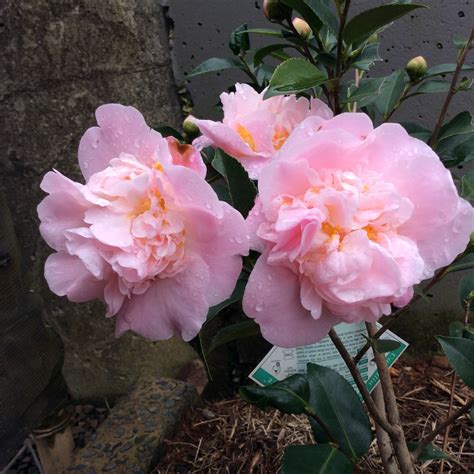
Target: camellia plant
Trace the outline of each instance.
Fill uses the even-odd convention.
[[[262,8],[273,29],[250,29],[244,24],[233,32],[229,43],[233,58],[210,58],[195,69],[190,76],[237,67],[246,78],[221,96],[223,117],[220,122],[189,117],[184,124],[185,136],[166,126],[153,131],[135,108],[114,104],[100,106],[96,113],[98,126],[87,130],[79,145],[79,163],[86,183],[76,183],[56,171],[45,174],[41,189],[49,194],[39,206],[40,232],[55,252],[46,260],[45,275],[52,292],[76,302],[98,299],[105,301],[108,317],[115,317],[117,336],[131,330],[153,341],[177,335],[187,341],[194,339],[207,324],[230,307],[242,307],[245,318],[220,330],[202,349],[203,357],[221,344],[256,333],[279,347],[294,347],[315,343],[328,335],[350,371],[361,397],[337,371],[310,363],[306,371],[266,387],[244,386],[240,395],[262,409],[273,407],[287,413],[307,415],[313,429],[315,445],[288,447],[283,460],[283,473],[352,473],[371,443],[373,422],[385,473],[413,473],[416,461],[445,458],[447,454],[430,443],[452,423],[472,409],[473,398],[421,440],[407,443],[384,354],[393,347],[379,338],[394,321],[449,273],[474,268],[473,250],[474,211],[468,201],[474,198],[473,174],[460,175],[462,166],[474,157],[474,126],[470,112],[461,112],[447,122],[446,117],[453,96],[470,90],[472,81],[463,75],[474,68],[464,65],[474,37],[458,43],[458,55],[454,63],[429,66],[421,55],[387,77],[364,77],[379,58],[377,34],[400,17],[424,6],[401,0],[350,16],[351,0],[265,0]],[[474,386],[474,334],[468,319],[474,304],[474,277],[462,278],[459,293],[466,315],[464,323],[453,322],[450,336],[437,338],[458,376],[470,387]],[[430,129],[415,123],[391,124],[392,114],[414,96],[434,93],[446,94],[443,108]],[[367,327],[367,343],[355,354],[350,353],[333,329],[338,323],[364,323]],[[380,376],[380,386],[370,395],[357,364],[371,347]],[[254,51],[250,46],[250,35],[262,35],[273,42]],[[380,330],[374,324],[384,316]]]

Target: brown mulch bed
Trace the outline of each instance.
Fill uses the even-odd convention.
[[[155,474],[176,473],[256,473],[268,474],[278,472],[284,450],[287,445],[311,443],[311,431],[305,416],[283,415],[276,411],[263,412],[237,398],[227,400],[205,404],[195,409],[184,422],[181,430],[173,440],[168,440],[166,453],[155,470]],[[420,362],[409,365],[403,359],[391,370],[398,397],[402,419],[408,441],[416,441],[420,439],[446,418],[449,402],[452,373],[445,359],[437,357],[431,364]],[[444,463],[444,473],[461,473],[474,472],[474,429],[466,415],[450,428],[446,451],[452,458]],[[360,473],[382,473],[375,440],[367,454],[360,464]],[[455,387],[454,410],[460,407],[473,393],[458,380]],[[418,465],[417,472],[426,473],[439,473],[441,461],[428,461]],[[442,446],[442,435],[435,440],[438,447]]]

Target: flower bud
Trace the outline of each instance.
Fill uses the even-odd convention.
[[[309,37],[312,31],[308,23],[304,20],[300,18],[296,17],[292,20],[292,23],[294,27],[300,36],[301,38],[306,39]]]
[[[267,19],[271,21],[281,21],[290,17],[292,10],[291,8],[285,5],[279,0],[264,0],[263,5],[263,11]]]
[[[377,33],[373,33],[369,38],[367,41],[368,44],[373,44],[377,43],[378,39],[378,37]]]
[[[191,114],[184,119],[182,127],[183,127],[183,131],[190,137],[193,137],[199,134],[199,129],[195,123],[194,121],[195,119]]]
[[[419,56],[412,59],[408,62],[406,66],[406,70],[412,82],[414,82],[422,77],[426,74],[428,68],[426,60],[421,56]]]

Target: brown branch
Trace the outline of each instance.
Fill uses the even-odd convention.
[[[426,446],[430,444],[436,437],[437,435],[441,433],[449,426],[460,417],[466,413],[470,410],[474,403],[474,398],[471,398],[464,406],[455,412],[442,423],[435,429],[424,438],[418,445],[416,449],[412,454],[412,458],[415,460],[418,458]]]
[[[340,17],[339,28],[338,32],[337,45],[336,69],[335,71],[334,94],[333,93],[334,101],[334,113],[338,115],[341,111],[339,94],[340,90],[340,82],[342,74],[343,52],[344,47],[343,42],[343,33],[345,26],[350,6],[350,0],[345,0],[344,8]]]
[[[364,382],[356,365],[353,361],[351,356],[338,336],[334,329],[330,329],[329,336],[344,361],[350,372],[362,396],[368,410],[374,420],[388,433],[397,436],[396,430],[389,424],[384,415],[377,407],[366,387]]]
[[[385,474],[398,474],[398,467],[389,435],[376,423],[376,434],[377,442]],[[377,384],[372,393],[372,397],[379,410],[385,414],[385,405],[381,386]]]
[[[413,464],[401,424],[399,414],[395,393],[386,360],[385,355],[374,350],[374,357],[377,367],[380,379],[380,384],[385,404],[388,421],[398,433],[398,436],[390,436],[402,474],[414,474]],[[375,323],[366,323],[368,335],[372,338],[376,332],[376,328]]]
[[[458,79],[472,42],[474,37],[474,29],[471,29],[470,35],[457,61],[457,65],[454,73],[452,78],[451,85],[444,103],[439,117],[436,123],[435,128],[431,137],[427,143],[433,148],[436,146],[439,134],[442,126],[450,105],[452,99],[456,92],[456,87]]]

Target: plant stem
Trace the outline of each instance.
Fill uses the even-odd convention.
[[[412,299],[407,305],[403,307],[398,309],[394,312],[387,318],[389,318],[382,326],[374,335],[374,338],[377,339],[391,326],[396,319],[407,311],[411,305],[420,299],[422,294],[424,295],[444,277],[446,273],[448,266],[438,271],[435,275],[423,289],[421,294],[416,294]],[[363,356],[371,346],[370,341],[368,341],[359,351],[354,358],[354,363],[356,364],[360,361]]]
[[[403,93],[399,101],[395,105],[390,112],[387,117],[385,117],[382,123],[386,123],[399,108],[404,100],[406,99],[408,94],[412,88],[414,84],[410,83],[405,87],[405,88]]]
[[[366,387],[364,382],[357,367],[349,353],[333,328],[329,332],[329,336],[344,361],[350,372],[362,396],[368,410],[374,420],[388,433],[392,435],[396,435],[395,430],[387,420],[382,412],[377,407]]]
[[[456,374],[457,373],[453,372],[451,384],[450,389],[450,398],[447,417],[448,419],[452,415],[452,411],[454,399],[455,386],[456,382]],[[443,439],[442,451],[445,451],[447,446],[450,428],[449,424],[446,428]],[[440,474],[443,474],[444,470],[444,462],[446,461],[442,458],[440,466]]]
[[[381,428],[377,423],[376,426],[376,434],[377,442],[385,474],[399,474],[398,466],[393,452],[393,448],[389,436],[386,431]],[[372,393],[372,397],[379,410],[385,413],[385,405],[381,386],[377,385]]]
[[[433,148],[436,146],[438,139],[439,134],[453,97],[456,92],[456,87],[459,76],[474,37],[474,28],[471,30],[469,38],[460,54],[458,59],[456,68],[452,78],[451,85],[444,103],[439,117],[436,123],[435,128],[431,137],[427,143]]]
[[[400,420],[398,408],[395,394],[385,355],[374,350],[374,357],[380,377],[380,385],[382,389],[388,421],[399,434],[396,436],[390,436],[392,441],[395,452],[402,474],[414,474],[414,470],[412,461]],[[366,323],[368,334],[372,339],[377,331],[374,323]]]
[[[345,0],[344,8],[340,16],[337,44],[337,53],[336,64],[335,77],[333,97],[334,99],[334,113],[338,115],[341,111],[340,100],[340,82],[342,74],[342,67],[344,51],[343,38],[343,33],[345,26],[350,6],[350,0]]]
[[[425,447],[429,444],[435,439],[437,435],[441,433],[450,425],[460,417],[466,413],[470,410],[474,403],[474,398],[471,398],[464,406],[455,412],[449,417],[441,424],[424,438],[418,445],[416,449],[412,454],[412,458],[415,460],[419,457]]]

